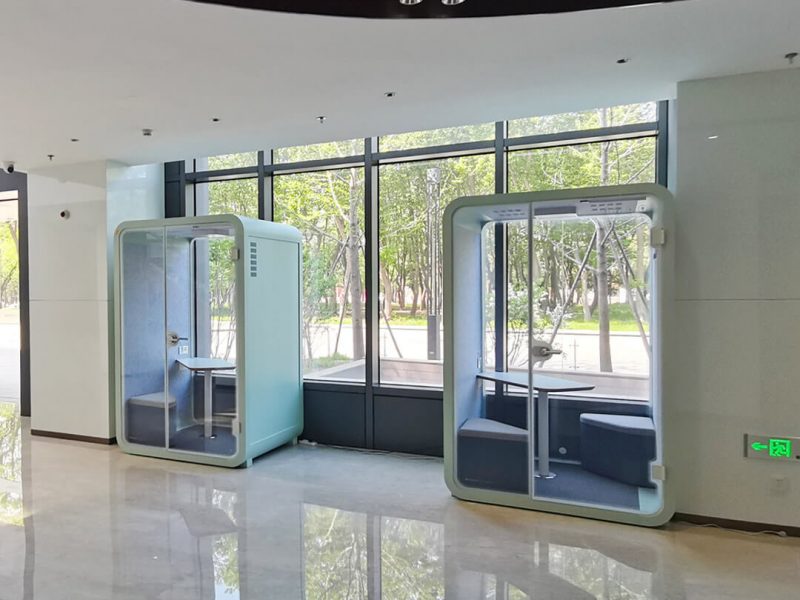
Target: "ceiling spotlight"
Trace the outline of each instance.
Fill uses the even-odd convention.
[[[55,155],[51,154],[48,154],[47,156],[50,162],[52,162],[54,158]]]
[[[466,1],[464,0],[441,0],[443,5],[449,6],[453,6],[461,4]]]
[[[324,124],[327,118],[326,116],[318,116],[317,119],[320,124]]]
[[[409,6],[420,4],[423,0],[399,0],[400,4],[404,5]]]
[[[210,120],[215,123],[220,122],[220,118],[216,117],[214,117]]]
[[[629,63],[631,59],[629,58],[621,58],[616,61],[620,65]]]
[[[142,131],[142,135],[145,137],[151,137],[153,134],[153,130],[149,128],[143,128]]]
[[[385,97],[388,98],[393,98],[396,96],[396,92],[392,91],[389,91],[385,93]]]
[[[790,65],[793,65],[795,61],[800,55],[798,52],[791,52],[785,55],[785,59],[787,59]]]
[[[77,138],[72,138],[71,137],[70,142],[75,143],[79,142],[79,139]]]

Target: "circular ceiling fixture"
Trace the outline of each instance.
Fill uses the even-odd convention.
[[[677,2],[686,0],[662,0],[658,3],[651,0],[536,0],[426,0],[328,0],[188,0],[194,2],[269,11],[320,15],[382,19],[485,17],[558,13],[627,7],[659,3]]]

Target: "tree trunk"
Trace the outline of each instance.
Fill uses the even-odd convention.
[[[387,321],[392,318],[392,313],[394,293],[392,280],[383,264],[380,265],[380,275],[383,286],[383,308],[384,316]]]
[[[606,245],[609,231],[607,224],[599,220],[595,223],[597,235],[596,245],[597,253],[597,284],[596,291],[599,326],[599,359],[601,372],[612,372],[613,368],[611,356],[610,341],[609,288],[609,269]],[[609,160],[610,142],[605,142],[600,144],[600,185],[609,185]],[[609,123],[609,109],[600,109],[600,128],[606,128]]]
[[[610,339],[609,288],[608,260],[606,246],[607,230],[605,226],[598,221],[596,224],[597,232],[596,250],[597,254],[597,288],[596,293],[598,305],[599,331],[599,359],[601,372],[614,372],[611,358]]]
[[[416,272],[412,279],[412,299],[411,316],[416,317],[418,311],[419,305],[419,295],[418,278]]]
[[[358,178],[355,170],[351,170],[349,208],[349,231],[346,254],[347,267],[349,272],[350,297],[352,316],[353,348],[353,358],[357,360],[365,357],[365,348],[363,326],[362,284],[359,258],[360,242],[360,230],[358,216],[358,210],[360,203],[363,199],[358,192]]]
[[[581,274],[582,295],[583,313],[583,319],[586,323],[591,320],[592,312],[591,302],[589,296],[589,278],[587,270],[585,268]]]

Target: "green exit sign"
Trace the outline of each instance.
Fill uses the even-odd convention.
[[[795,438],[746,434],[745,437],[745,457],[750,458],[774,460],[787,460],[800,462],[800,438]]]

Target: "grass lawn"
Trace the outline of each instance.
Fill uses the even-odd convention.
[[[612,304],[610,308],[610,323],[612,332],[638,332],[638,328],[630,308],[627,304]],[[599,331],[599,325],[596,312],[591,320],[584,322],[582,307],[574,307],[569,311],[560,328],[566,331]],[[407,312],[394,311],[389,325],[396,327],[404,326],[427,327],[427,316],[422,312],[413,317]],[[338,325],[339,317],[334,316],[317,321],[318,324],[333,325]],[[345,317],[344,326],[351,322],[349,313]],[[650,328],[645,323],[645,332]],[[385,323],[381,317],[381,326]]]

